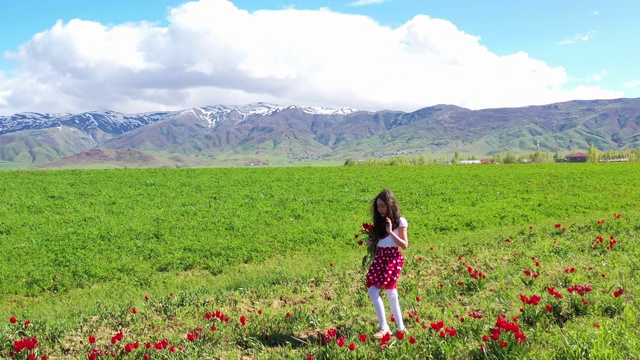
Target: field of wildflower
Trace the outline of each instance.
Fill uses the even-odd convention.
[[[585,164],[267,168],[25,171],[0,171],[0,358],[19,359],[618,359],[640,359],[638,293],[640,210],[639,165],[627,164]],[[371,200],[383,187],[394,191],[409,225],[409,245],[398,287],[407,332],[390,334],[379,341],[371,337],[378,323],[364,285],[362,224],[370,221]]]

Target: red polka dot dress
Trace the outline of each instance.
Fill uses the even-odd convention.
[[[401,272],[404,262],[404,258],[402,253],[390,235],[388,235],[378,241],[375,256],[367,274],[366,283],[367,288],[374,286],[380,289],[395,289],[397,281]],[[408,227],[407,219],[401,217],[399,223],[399,227]],[[398,229],[392,230],[397,234]]]

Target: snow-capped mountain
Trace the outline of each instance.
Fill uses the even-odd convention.
[[[271,116],[284,110],[297,109],[307,114],[328,115],[346,115],[357,111],[351,108],[343,108],[335,109],[319,107],[285,106],[266,103],[262,102],[241,106],[231,106],[223,105],[199,107],[183,111],[182,114],[187,113],[191,113],[192,115],[202,119],[208,123],[210,128],[215,127],[217,123],[224,119],[233,119],[235,125],[241,123],[246,119],[253,116]]]
[[[135,114],[128,115],[108,110],[104,111],[86,112],[78,114],[21,113],[8,116],[0,116],[0,135],[20,131],[42,129],[65,126],[75,128],[89,133],[93,130],[98,129],[104,132],[116,135],[121,134],[140,127],[155,122],[177,112],[159,112]]]
[[[11,168],[12,164],[27,166],[54,162],[66,158],[90,161],[98,154],[131,158],[135,151],[141,152],[137,158],[149,158],[148,153],[164,157],[164,164],[174,162],[178,166],[192,166],[211,163],[223,159],[237,161],[249,158],[296,161],[312,159],[328,159],[337,160],[405,154],[426,154],[439,157],[457,152],[463,155],[486,156],[502,152],[531,153],[538,149],[552,153],[587,149],[591,143],[601,150],[634,148],[640,146],[640,99],[614,99],[606,100],[572,101],[547,105],[516,108],[472,110],[449,105],[436,105],[410,112],[388,110],[373,112],[348,108],[332,109],[320,107],[291,105],[285,106],[261,102],[245,105],[212,105],[182,110],[127,114],[107,110],[72,114],[24,113],[0,117],[0,168]]]
[[[349,108],[335,109],[316,107],[284,106],[260,102],[246,105],[220,105],[199,107],[185,110],[131,114],[124,114],[109,110],[86,112],[78,114],[63,113],[59,114],[41,113],[28,112],[15,114],[10,116],[0,116],[0,135],[14,132],[66,126],[78,129],[89,133],[93,130],[98,129],[106,133],[116,135],[124,133],[169,117],[185,114],[191,114],[209,123],[211,128],[222,119],[234,119],[235,123],[240,123],[250,116],[269,116],[286,109],[299,109],[306,114],[331,115],[348,115],[356,110]]]

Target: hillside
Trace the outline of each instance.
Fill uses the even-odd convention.
[[[602,151],[640,147],[640,99],[572,101],[541,106],[472,110],[449,105],[430,106],[413,112],[385,111],[372,112],[349,109],[331,109],[258,103],[244,106],[209,106],[181,111],[126,115],[111,111],[61,115],[26,113],[0,118],[0,168],[90,166],[93,156],[77,155],[92,149],[116,150],[134,149],[153,157],[156,161],[142,161],[138,158],[119,161],[117,166],[213,166],[236,165],[254,161],[276,164],[309,161],[337,161],[404,154],[420,154],[435,158],[450,156],[456,151],[463,156],[491,156],[498,153],[512,152],[518,154],[534,152],[538,145],[543,152],[567,152],[585,150],[592,144]],[[96,159],[96,167],[104,163]]]

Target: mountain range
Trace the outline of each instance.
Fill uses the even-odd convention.
[[[346,160],[397,155],[423,155],[434,158],[451,157],[456,151],[462,156],[488,157],[498,153],[528,153],[536,151],[565,153],[585,150],[592,144],[601,151],[626,149],[640,147],[640,98],[632,99],[625,98],[606,100],[579,100],[536,106],[475,110],[449,105],[436,105],[409,112],[387,110],[374,112],[348,108],[332,109],[318,107],[256,103],[240,106],[215,105],[176,111],[124,114],[109,110],[69,114],[23,113],[0,117],[0,169],[51,168],[160,167],[229,166],[241,165],[309,163],[318,161],[342,163]]]

